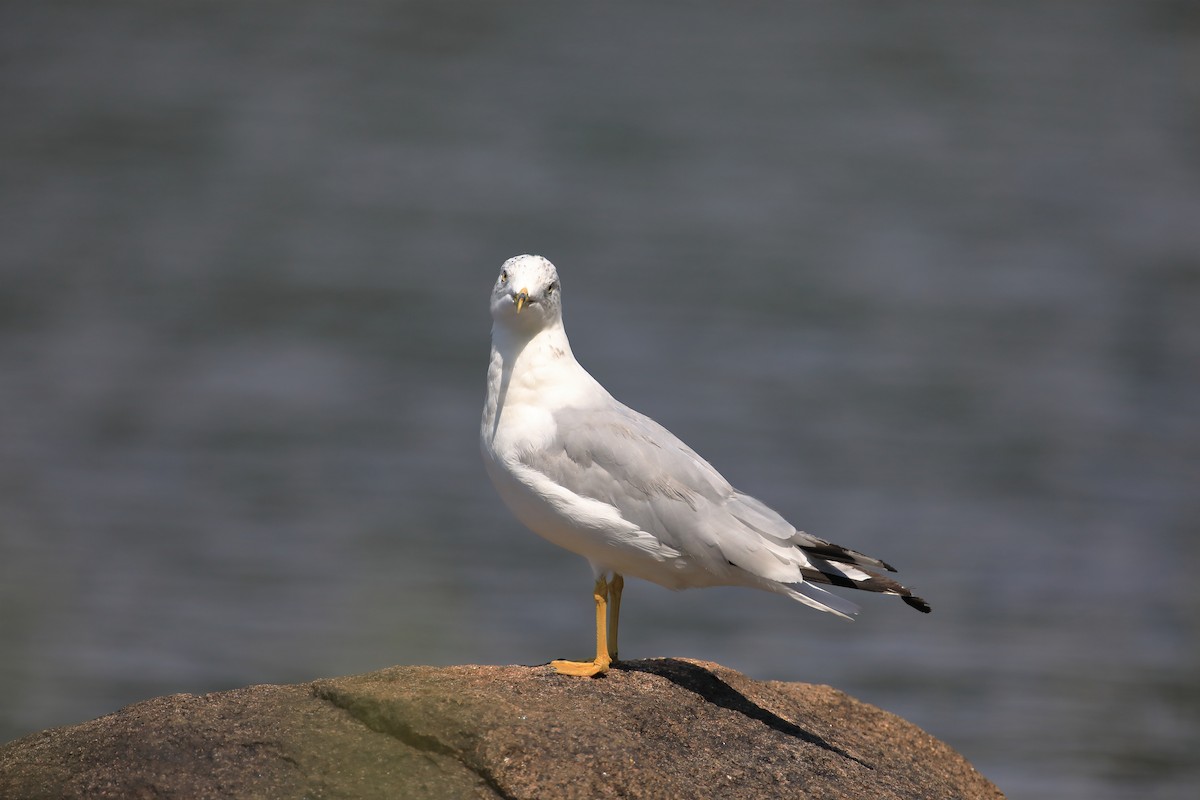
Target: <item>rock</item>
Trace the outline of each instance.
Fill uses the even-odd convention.
[[[545,666],[396,667],[364,675],[285,686],[260,686],[204,695],[173,695],[142,702],[93,721],[34,734],[0,747],[0,798],[604,798],[766,797],[875,798],[1002,798],[1002,794],[950,747],[902,719],[822,685],[756,681],[716,664],[680,659],[628,661],[600,679],[564,678]]]

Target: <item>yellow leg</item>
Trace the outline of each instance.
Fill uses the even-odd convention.
[[[614,664],[618,659],[618,646],[617,648],[620,607],[624,581],[622,575],[614,573],[613,577],[609,584],[609,623],[607,645],[608,655]]]
[[[589,677],[602,674],[607,671],[611,662],[608,651],[607,618],[607,608],[609,584],[602,575],[597,580],[594,587],[594,597],[596,605],[596,656],[593,662],[577,662],[561,660],[552,661],[551,665],[560,673],[573,676]]]

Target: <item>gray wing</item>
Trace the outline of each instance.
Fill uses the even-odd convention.
[[[901,595],[909,604],[919,608],[908,589],[869,570],[893,570],[886,563],[800,531],[759,500],[739,492],[704,459],[659,423],[615,401],[602,408],[565,408],[553,413],[557,438],[548,446],[523,455],[521,461],[576,494],[609,504],[620,511],[622,517],[665,544],[692,557],[719,574],[732,565],[768,581],[795,584],[806,580]]]
[[[548,446],[523,455],[521,461],[574,493],[612,505],[627,520],[669,546],[693,556],[709,557],[718,532],[709,525],[711,509],[721,506],[734,491],[731,485],[709,464],[674,435],[654,421],[614,401],[605,408],[567,408],[553,413],[557,437]]]

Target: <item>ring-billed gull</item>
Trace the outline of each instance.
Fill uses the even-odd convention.
[[[710,464],[658,423],[618,402],[574,359],[562,321],[560,280],[554,265],[541,256],[523,255],[506,260],[491,293],[491,312],[494,320],[487,395],[481,425],[481,448],[489,475],[504,502],[521,522],[551,542],[587,558],[595,574],[596,656],[591,662],[553,661],[552,665],[563,674],[587,676],[603,674],[617,657],[617,635],[624,574],[674,589],[728,585],[753,587],[781,594],[812,607],[844,617],[857,612],[857,606],[815,584],[832,585],[895,595],[914,608],[928,613],[930,606],[901,584],[876,572],[894,569],[882,561],[802,532],[760,501],[733,488]]]

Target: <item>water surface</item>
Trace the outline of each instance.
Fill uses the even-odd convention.
[[[476,453],[490,328],[486,296],[502,260],[537,251],[558,263],[575,354],[617,397],[659,419],[746,489],[810,531],[890,560],[935,608],[928,618],[876,597],[852,626],[773,596],[735,589],[674,594],[635,581],[627,587],[622,653],[714,659],[758,678],[826,682],[904,716],[957,748],[1013,798],[1184,798],[1200,779],[1200,591],[1195,587],[1200,509],[1200,173],[1195,13],[1183,3],[799,5],[752,9],[675,3],[329,5],[306,1],[281,10],[228,4],[8,4],[0,20],[0,609],[0,740],[100,715],[146,697],[367,671],[393,664],[532,663],[585,654],[591,637],[588,566],[520,529],[495,498]]]

